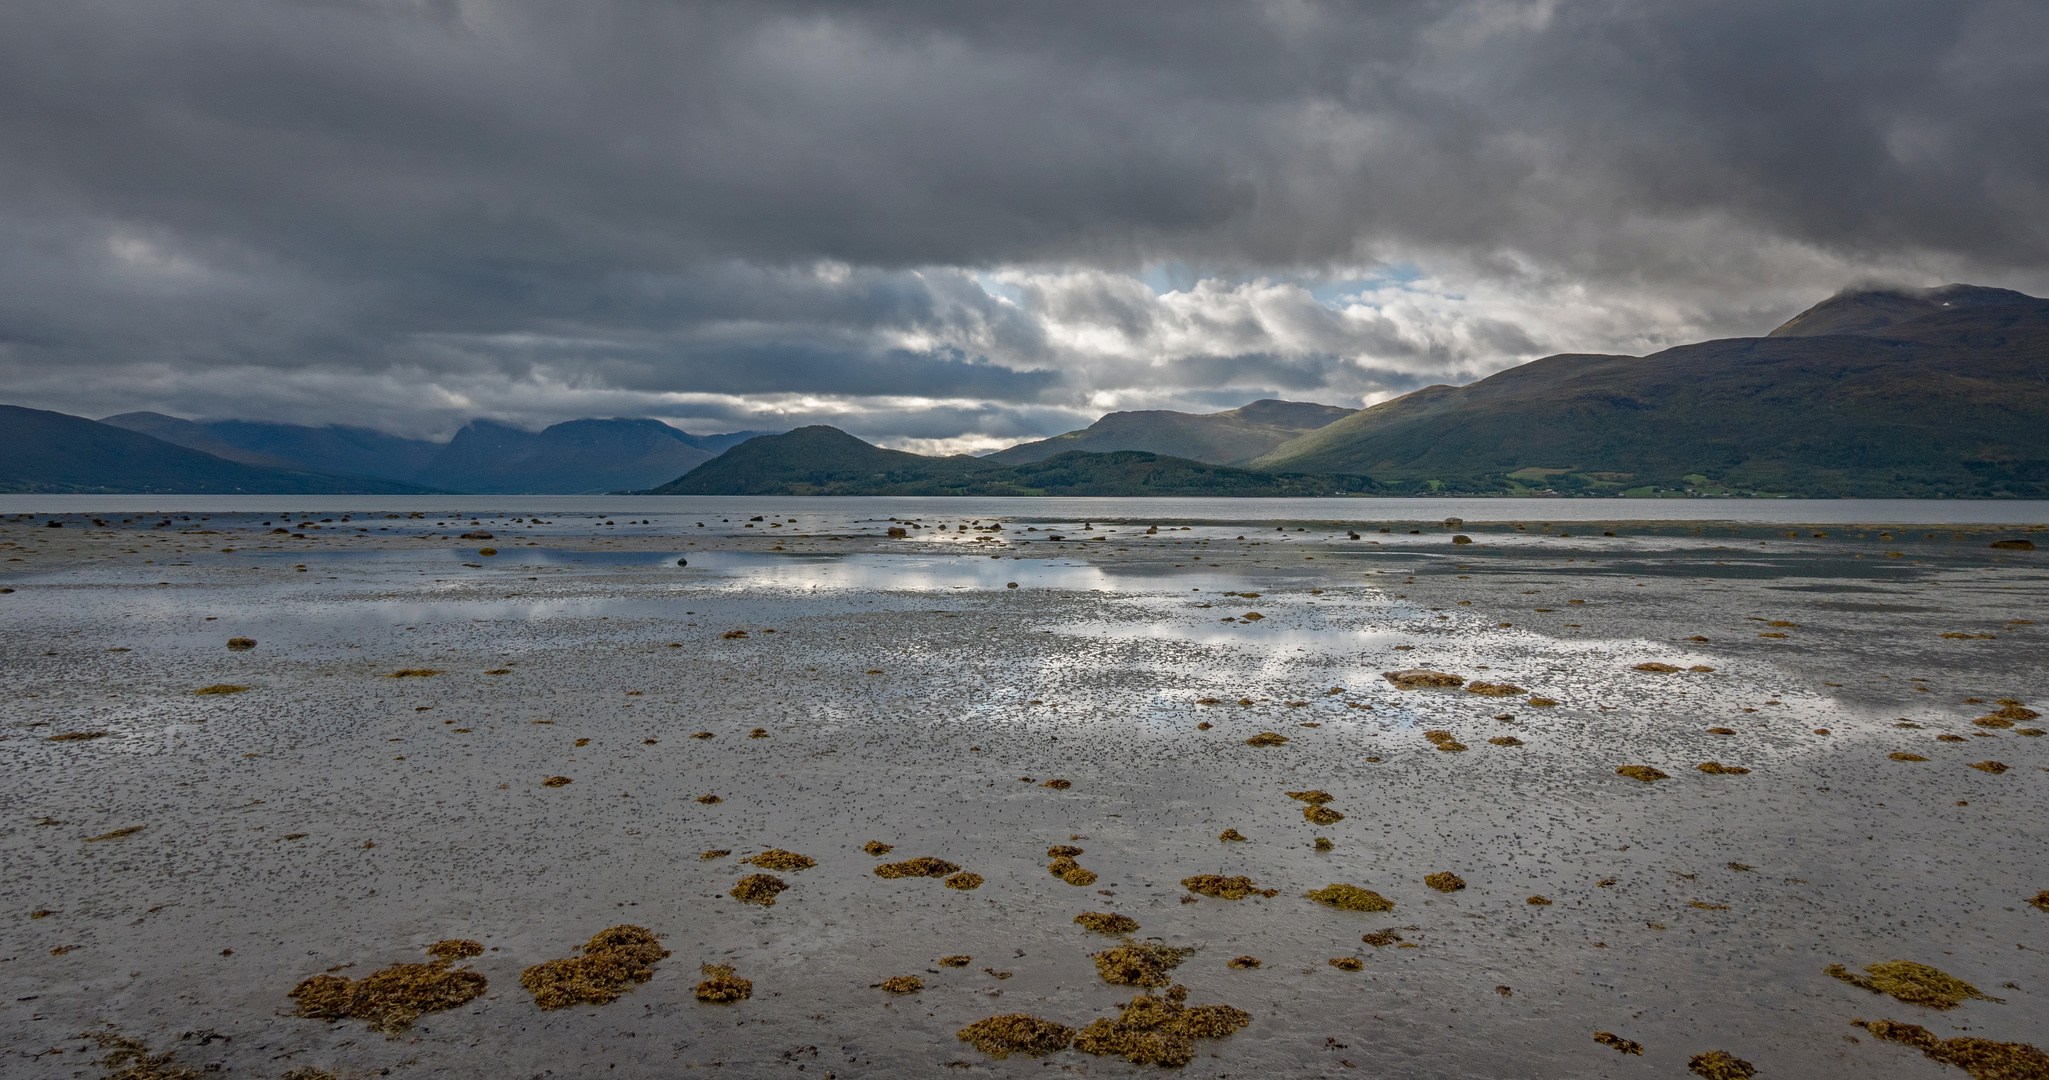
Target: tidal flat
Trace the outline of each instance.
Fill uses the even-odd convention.
[[[181,1076],[679,1076],[1125,1075],[1169,1066],[1188,1076],[1673,1077],[1739,1059],[1761,1077],[1968,1075],[1892,1037],[1881,1019],[1999,1043],[2049,1043],[2049,554],[2041,527],[1647,522],[1070,521],[866,516],[214,514],[0,520],[0,753],[9,777],[0,794],[0,1050],[8,1077]],[[1899,960],[1928,966],[1978,994],[1898,996]],[[348,997],[353,981],[401,965],[390,994]]]

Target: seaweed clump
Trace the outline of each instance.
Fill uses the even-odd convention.
[[[1924,756],[1905,752],[1893,752],[1887,756],[1893,760],[1911,762],[1925,762],[1931,760]]]
[[[1669,778],[1668,774],[1649,766],[1641,765],[1625,765],[1616,769],[1616,774],[1635,779],[1648,783]]]
[[[1292,791],[1284,793],[1289,797],[1309,804],[1313,806],[1322,806],[1334,801],[1334,797],[1319,788],[1305,791]]]
[[[921,979],[914,976],[894,976],[884,980],[879,987],[887,992],[894,994],[909,994],[921,991],[924,985]]]
[[[1140,930],[1140,923],[1124,914],[1099,912],[1085,912],[1075,916],[1072,921],[1076,924],[1095,932],[1116,935],[1128,934]]]
[[[1218,840],[1228,842],[1245,842],[1247,838],[1234,828],[1229,828],[1219,834]]]
[[[1905,1003],[1921,1005],[1940,1010],[1955,1008],[1965,999],[2000,1000],[1984,994],[1970,984],[1930,966],[1910,961],[1899,960],[1891,962],[1864,966],[1865,976],[1861,976],[1838,964],[1829,965],[1824,972],[1835,978],[1875,993],[1887,994]]]
[[[1456,875],[1448,872],[1438,872],[1426,876],[1424,880],[1429,887],[1441,892],[1449,893],[1465,889],[1467,886],[1465,881]]]
[[[619,925],[597,933],[581,949],[583,955],[547,961],[522,970],[520,984],[533,995],[536,1006],[547,1011],[583,1003],[604,1004],[616,1000],[632,983],[645,982],[652,976],[652,964],[670,955],[670,951],[660,946],[653,931],[634,925]]]
[[[1434,745],[1440,752],[1462,752],[1468,749],[1464,744],[1458,742],[1451,732],[1442,730],[1432,730],[1423,732],[1423,737]]]
[[[1348,884],[1334,883],[1323,888],[1305,893],[1306,897],[1323,904],[1345,910],[1376,912],[1393,910],[1394,903],[1372,890]]]
[[[1317,805],[1303,807],[1303,817],[1312,824],[1321,825],[1328,825],[1344,820],[1345,815],[1328,807]]]
[[[1463,685],[1467,681],[1462,677],[1454,674],[1426,669],[1415,668],[1383,673],[1382,677],[1398,689],[1405,690],[1432,688],[1455,688]]]
[[[1984,762],[1972,763],[1970,767],[1990,774],[1997,775],[2008,771],[2010,767],[2000,762],[1989,760]]]
[[[153,1055],[148,1052],[147,1045],[138,1039],[111,1033],[89,1035],[108,1053],[93,1063],[111,1070],[106,1080],[195,1080],[203,1074],[198,1069],[171,1064],[175,1051]]]
[[[937,858],[927,856],[893,863],[880,864],[873,869],[876,876],[888,879],[923,877],[943,877],[961,871],[957,865]]]
[[[1249,877],[1202,874],[1181,879],[1182,886],[1192,892],[1216,898],[1236,900],[1255,894],[1267,897],[1278,895],[1278,890],[1261,890]]]
[[[1098,1018],[1074,1038],[1074,1048],[1085,1053],[1123,1057],[1135,1064],[1157,1064],[1168,1067],[1185,1066],[1194,1060],[1193,1040],[1226,1038],[1251,1022],[1250,1013],[1227,1005],[1184,1006],[1188,988],[1175,984],[1164,997],[1144,993],[1121,1005],[1118,1019]]]
[[[754,903],[766,907],[775,906],[777,894],[789,888],[786,883],[768,874],[752,874],[740,879],[729,894],[745,903]]]
[[[194,695],[209,695],[230,694],[248,691],[248,686],[230,684],[214,684],[194,691]]]
[[[1256,957],[1244,955],[1234,958],[1227,962],[1227,967],[1238,970],[1246,970],[1257,969],[1262,966],[1262,962]]]
[[[707,977],[695,985],[695,995],[698,1000],[714,1003],[729,1003],[750,998],[752,993],[753,985],[750,980],[738,977],[733,966],[722,964],[701,964],[701,973]]]
[[[943,966],[964,967],[972,962],[972,956],[963,954],[940,957],[937,962]]]
[[[1709,1080],[1748,1080],[1755,1076],[1755,1066],[1722,1050],[1711,1050],[1691,1056],[1688,1063],[1690,1071]]]
[[[875,857],[880,857],[892,851],[894,846],[871,840],[864,845],[862,849],[866,854]]]
[[[1974,1080],[2042,1080],[2049,1077],[2049,1054],[2030,1044],[1965,1037],[1941,1039],[1919,1025],[1886,1020],[1868,1021],[1857,1019],[1852,1024],[1864,1029],[1877,1039],[1905,1044],[1920,1050],[1930,1059],[1963,1068]]]
[[[2026,902],[2044,912],[2049,912],[2049,890],[2044,890]]]
[[[1748,774],[1751,770],[1745,767],[1733,766],[1725,766],[1716,761],[1710,761],[1701,764],[1696,767],[1701,772],[1713,775],[1741,775]]]
[[[1468,692],[1493,697],[1503,697],[1517,695],[1528,692],[1523,688],[1507,683],[1474,682],[1464,687]]]
[[[396,964],[356,980],[330,974],[317,975],[301,981],[288,995],[297,1003],[295,1015],[324,1020],[360,1019],[367,1021],[369,1029],[395,1036],[427,1013],[460,1007],[486,991],[486,976],[470,970],[450,970],[454,959],[478,954],[462,950],[475,942],[441,941],[427,950],[438,957],[433,962]]]
[[[1178,966],[1192,950],[1152,944],[1128,943],[1092,956],[1099,973],[1105,981],[1114,984],[1147,987],[1165,987],[1172,981],[1166,973]]]
[[[965,870],[947,877],[944,882],[945,886],[951,889],[962,890],[975,890],[985,883],[985,877]]]
[[[1623,1054],[1631,1054],[1641,1056],[1643,1051],[1640,1043],[1605,1031],[1596,1031],[1593,1037],[1595,1041],[1613,1048]]]
[[[1004,1059],[1013,1053],[1021,1053],[1031,1056],[1042,1056],[1067,1049],[1074,1039],[1073,1029],[1057,1023],[1021,1013],[992,1016],[975,1022],[957,1032],[957,1037],[993,1058]]]
[[[1263,732],[1259,734],[1244,740],[1245,744],[1251,746],[1261,747],[1282,745],[1290,741],[1286,736],[1272,732]]]
[[[1356,957],[1337,957],[1327,960],[1329,965],[1340,970],[1356,972],[1363,969],[1363,962]]]
[[[766,870],[779,871],[795,871],[813,867],[817,865],[816,859],[779,848],[775,848],[741,860],[742,863],[751,864]]]

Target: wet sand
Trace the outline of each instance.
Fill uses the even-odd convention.
[[[954,1036],[981,1017],[1022,1011],[1080,1029],[1136,992],[1100,979],[1090,956],[1118,942],[1071,923],[1083,911],[1129,915],[1138,939],[1193,950],[1172,973],[1196,1004],[1229,1003],[1252,1017],[1234,1036],[1197,1042],[1187,1076],[1515,1077],[1684,1075],[1692,1054],[1727,1049],[1768,1077],[1964,1075],[1849,1025],[1880,1017],[2044,1045],[2049,915],[2025,902],[2049,886],[2049,740],[1972,722],[2014,701],[2048,714],[2049,554],[1987,547],[2019,530],[1614,524],[1397,526],[1353,540],[1327,523],[1076,524],[1020,521],[887,538],[885,520],[569,522],[363,517],[275,534],[252,517],[0,524],[0,650],[6,669],[0,1040],[10,1077],[103,1076],[85,1032],[120,1032],[187,1066],[244,1075],[668,1076],[705,1067],[740,1076],[1128,1074],[1138,1066],[1076,1051],[993,1060]],[[480,941],[486,994],[388,1038],[361,1023],[296,1018],[289,992],[304,977],[426,961],[425,946],[448,937]],[[614,1003],[541,1011],[518,977],[618,923],[649,927],[672,953]],[[1999,998],[1940,1012],[1876,996],[1823,973],[1897,959],[1929,963]],[[729,897],[745,857],[775,847],[814,857],[767,908]],[[974,890],[872,873],[877,863],[942,858],[986,879]],[[1397,690],[1380,673],[1418,666],[1524,691]],[[1395,902],[1389,912],[1340,911],[1301,896],[1333,882],[1366,887]],[[731,964],[754,996],[720,1005],[693,996],[702,964]],[[1191,874],[1245,875],[1278,895],[1217,900],[1181,888]],[[1073,886],[1045,869],[1056,844],[1098,879]],[[1342,821],[1305,821],[1303,789],[1326,790]],[[1642,1043],[1637,1057],[1593,1041],[1598,1030]],[[897,996],[876,985],[904,974],[924,989]],[[1669,774],[1649,783],[1615,774],[1629,764]],[[1467,884],[1444,894],[1423,881],[1441,871]]]

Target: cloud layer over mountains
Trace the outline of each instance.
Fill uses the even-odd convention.
[[[1080,426],[1112,408],[1220,409],[1263,395],[1355,405],[1439,381],[1463,382],[1551,351],[1648,351],[1700,337],[1754,334],[1855,280],[1970,281],[2043,293],[2049,271],[2049,8],[2024,0],[1699,0],[1427,0],[1393,3],[937,3],[653,2],[22,0],[0,7],[0,378],[9,402],[95,415],[131,410],[363,425],[442,435],[474,415],[538,424],[583,415],[656,415],[701,431],[825,422],[915,450],[991,446]]]

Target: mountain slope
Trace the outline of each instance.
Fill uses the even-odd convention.
[[[393,494],[426,493],[428,489],[402,482],[254,465],[232,461],[127,429],[66,414],[0,405],[0,491],[69,493],[315,494]]]
[[[1535,361],[1463,387],[1433,386],[1375,406],[1283,445],[1252,463],[1261,469],[1368,473],[1380,481],[1437,483],[1460,490],[1509,490],[1520,480],[1539,488],[1613,490],[1649,485],[1707,487],[1866,497],[2049,495],[2049,301],[1979,289],[1963,303],[1922,300],[1918,316],[1893,295],[1835,297],[1786,324],[1795,330],[1778,336],[1703,342],[1643,357],[1562,355]],[[1863,327],[1856,333],[1807,335],[1806,327]],[[1908,316],[1890,324],[1867,326],[1895,314]]]
[[[240,420],[201,421],[201,425],[214,437],[245,452],[268,455],[306,468],[402,480],[413,480],[443,447],[435,442],[398,436],[367,428],[336,425],[310,426]]]
[[[485,494],[578,494],[644,488],[674,477],[710,459],[713,454],[690,443],[684,433],[654,419],[581,419],[554,425],[536,433],[488,420],[471,421],[418,474],[422,481],[453,490]]]
[[[216,436],[203,424],[154,412],[140,411],[101,418],[100,423],[147,435],[174,444],[232,461],[264,467],[305,467],[301,464],[268,454],[248,450],[225,441]]]
[[[984,460],[1010,465],[1042,460],[1070,451],[1104,452],[1139,450],[1215,464],[1244,462],[1273,450],[1284,442],[1350,415],[1354,410],[1325,405],[1263,399],[1240,408],[1212,414],[1191,414],[1169,411],[1142,411],[1109,413],[1087,428],[1039,441],[1020,444],[986,456]]]
[[[1845,334],[1871,334],[1902,322],[1954,308],[2021,303],[2034,299],[2025,294],[2009,290],[1959,284],[1952,284],[1929,289],[1894,289],[1846,291],[1813,306],[1770,332],[1769,337],[1807,337]]]
[[[930,457],[880,448],[829,426],[813,426],[744,443],[649,494],[786,495],[871,495],[1308,496],[1360,491],[1366,482],[1353,478],[1266,474],[1139,451],[1096,453],[1073,451],[1013,466],[965,456]]]

